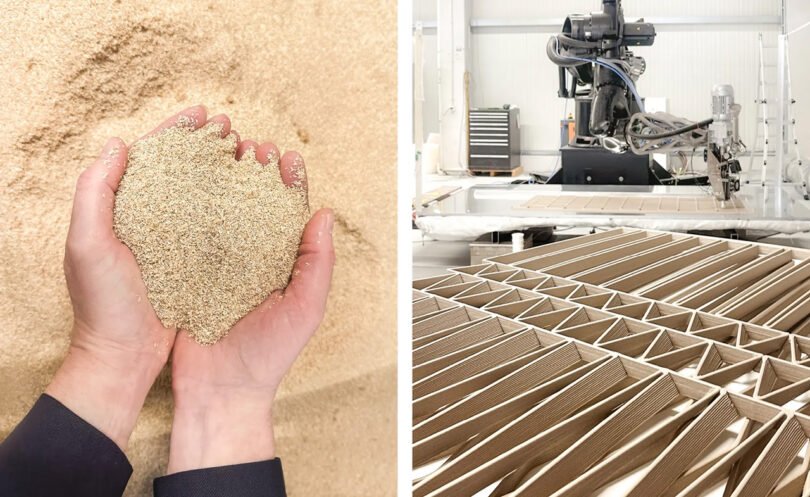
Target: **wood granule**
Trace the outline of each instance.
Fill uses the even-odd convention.
[[[6,0],[2,5],[4,23],[0,31],[0,97],[9,118],[0,137],[0,274],[0,385],[0,439],[12,430],[45,388],[65,356],[74,319],[61,267],[77,175],[93,161],[109,136],[120,135],[128,144],[178,110],[202,101],[229,115],[241,136],[270,140],[297,150],[305,156],[311,208],[335,208],[334,244],[337,258],[325,319],[280,386],[272,412],[277,454],[285,461],[285,481],[289,496],[396,496],[396,400],[397,259],[396,208],[397,2],[276,2],[268,9],[266,0],[246,0],[235,10],[232,2],[127,0],[118,4],[96,0]],[[173,404],[168,366],[148,396],[126,452],[134,470],[123,497],[151,496],[153,479],[166,473]],[[300,141],[294,124],[306,129],[310,142]]]
[[[221,125],[209,124],[195,131],[186,121],[178,125],[136,142],[129,151],[128,165],[116,195],[114,211],[114,230],[119,239],[132,250],[141,269],[150,302],[164,325],[188,331],[199,344],[213,344],[226,335],[231,327],[275,290],[284,288],[289,281],[309,211],[303,189],[284,186],[276,159],[265,166],[258,161],[251,149],[238,161],[235,157],[236,139],[232,134],[221,139]]]

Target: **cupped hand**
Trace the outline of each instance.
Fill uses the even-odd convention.
[[[113,138],[107,142],[97,160],[81,174],[77,182],[70,225],[65,246],[64,271],[73,308],[74,324],[67,356],[46,392],[109,437],[123,449],[126,445],[149,388],[166,362],[175,339],[175,330],[162,325],[149,301],[139,268],[131,251],[116,238],[113,229],[113,210],[116,190],[127,166],[128,148],[121,139]],[[200,105],[185,110],[168,119],[152,132],[175,125],[181,120],[184,125],[202,126],[206,121],[206,109]]]
[[[334,213],[327,208],[314,213],[305,228],[291,280],[285,290],[272,293],[264,302],[238,322],[222,340],[211,346],[198,345],[186,332],[178,333],[172,357],[172,372],[175,407],[168,472],[172,473],[185,470],[265,460],[275,457],[271,413],[274,396],[282,379],[323,319],[334,263],[332,236]],[[250,139],[238,143],[236,154],[239,159],[251,152],[266,167],[278,167],[283,181],[290,188],[297,188],[306,196],[307,186],[303,159],[295,152],[287,152],[280,159],[277,147],[271,143],[258,144]],[[231,129],[228,122],[223,131]]]

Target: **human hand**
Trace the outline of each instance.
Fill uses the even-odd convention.
[[[166,362],[175,339],[175,330],[163,326],[150,303],[140,270],[131,251],[117,239],[113,231],[113,209],[116,190],[126,168],[128,153],[127,145],[119,138],[111,138],[104,147],[97,161],[81,173],[77,183],[70,226],[65,247],[64,271],[73,308],[74,322],[68,354],[46,392],[110,438],[123,450],[126,446],[138,415],[150,387]],[[196,105],[168,119],[151,133],[177,124],[181,116],[187,116],[198,128],[206,122],[206,109]]]
[[[175,408],[171,440],[168,473],[203,468],[267,460],[275,457],[271,412],[274,396],[283,377],[317,328],[323,318],[334,262],[334,252],[332,243],[333,211],[323,208],[314,214],[304,230],[291,281],[284,291],[276,291],[232,328],[227,336],[212,346],[198,345],[185,331],[178,334],[172,357],[172,374]],[[303,161],[297,152],[286,152],[279,162],[279,153],[275,145],[247,140],[239,143],[235,152],[239,159],[251,148],[260,162],[270,167],[279,167],[283,181],[289,188],[301,188],[306,195],[306,180]]]

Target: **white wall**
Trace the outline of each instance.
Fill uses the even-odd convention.
[[[647,60],[647,69],[636,84],[642,97],[668,97],[670,113],[696,120],[710,117],[710,90],[715,83],[729,83],[734,86],[737,100],[743,105],[741,128],[744,142],[753,143],[757,111],[753,103],[756,93],[758,53],[757,34],[763,31],[766,45],[775,45],[779,26],[762,24],[742,25],[656,25],[657,35],[654,46],[637,48],[636,53]],[[509,102],[521,108],[521,139],[523,150],[553,150],[559,147],[559,121],[563,114],[564,100],[557,97],[557,67],[548,60],[544,50],[547,40],[558,28],[475,28],[472,35],[471,105],[475,107],[498,106]],[[663,3],[641,0],[623,0],[625,18],[632,21],[639,17],[780,16],[780,0],[671,0]],[[471,0],[473,20],[505,20],[509,21],[556,18],[563,19],[566,15],[600,10],[600,0],[573,0],[559,2]],[[440,111],[437,99],[435,30],[427,30],[424,38],[425,68],[425,92],[424,125],[425,133],[437,131]],[[414,21],[435,21],[436,0],[415,0]],[[525,156],[522,161],[528,170],[547,171],[553,168],[555,157]],[[792,58],[797,59],[798,42],[791,43]],[[806,0],[789,0],[809,10]],[[800,73],[794,70],[794,87],[799,86]],[[775,63],[775,48],[767,53]],[[572,111],[573,100],[567,111]],[[804,36],[810,37],[810,29]]]

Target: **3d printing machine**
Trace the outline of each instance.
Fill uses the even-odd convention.
[[[574,98],[576,112],[575,139],[561,149],[561,168],[548,180],[549,184],[640,185],[709,184],[718,200],[728,200],[739,187],[740,164],[735,158],[744,148],[738,133],[739,104],[734,103],[733,88],[729,85],[716,85],[712,93],[712,118],[695,123],[664,113],[644,113],[644,103],[633,85],[646,68],[644,59],[632,53],[630,46],[652,46],[656,35],[654,25],[642,21],[625,22],[620,0],[602,0],[602,11],[584,15],[575,14],[566,18],[560,34],[551,37],[547,45],[547,55],[559,68],[560,98]],[[677,178],[652,159],[651,153],[704,148],[708,174]]]
[[[534,227],[615,227],[619,226],[665,230],[727,230],[741,232],[757,230],[791,232],[810,230],[810,203],[804,201],[804,185],[780,181],[752,182],[740,185],[740,156],[746,149],[739,136],[739,108],[731,85],[715,85],[711,94],[711,118],[696,122],[661,112],[647,112],[634,84],[647,68],[644,59],[633,54],[630,47],[651,46],[657,34],[653,25],[643,21],[625,22],[620,0],[602,0],[602,12],[567,16],[560,33],[549,38],[546,55],[559,67],[559,97],[575,100],[575,135],[560,151],[560,167],[550,176],[468,186],[417,209],[416,225],[430,237],[450,239],[474,239],[484,233],[518,231]],[[640,208],[634,212],[615,208],[615,198],[639,205],[705,205],[709,207],[667,210]],[[683,166],[669,170],[653,160],[653,154],[672,154],[680,157]],[[696,172],[687,158],[696,155],[705,159],[706,172]],[[577,199],[587,198],[598,207],[580,206]]]

